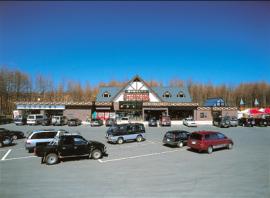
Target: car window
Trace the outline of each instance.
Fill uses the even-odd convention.
[[[225,139],[225,135],[224,135],[220,133],[217,134],[218,139]]]
[[[171,132],[167,132],[165,136],[168,138],[173,138],[173,134]]]
[[[209,138],[210,140],[214,140],[218,139],[218,138],[216,133],[212,134],[209,134]]]
[[[202,139],[202,135],[195,133],[191,134],[190,137],[191,139],[200,140]]]
[[[75,137],[74,140],[74,144],[77,145],[86,145],[88,142],[85,140],[81,138],[77,137]]]
[[[63,145],[65,145],[74,144],[74,140],[73,137],[70,137],[66,136],[68,137],[63,137],[62,141]]]

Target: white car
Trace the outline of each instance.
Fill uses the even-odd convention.
[[[197,125],[195,121],[191,118],[185,118],[183,121],[183,125],[190,127],[197,127]]]
[[[119,124],[126,124],[130,123],[130,121],[129,117],[121,117],[121,118],[116,120],[116,123]]]

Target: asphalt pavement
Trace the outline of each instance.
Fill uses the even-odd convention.
[[[26,152],[24,148],[24,139],[17,140],[13,146],[0,148],[0,198],[16,198],[63,197],[67,198],[94,197],[190,197],[253,198],[268,198],[270,194],[269,188],[270,174],[270,154],[269,150],[270,134],[270,128],[259,127],[247,128],[241,127],[222,129],[211,126],[200,126],[196,128],[190,128],[183,126],[146,128],[146,140],[140,143],[134,142],[126,143],[122,145],[108,144],[105,139],[106,127],[92,127],[88,126],[70,127],[17,126],[10,124],[1,126],[9,129],[20,130],[24,132],[44,128],[62,128],[72,132],[78,132],[87,139],[101,141],[106,145],[109,156],[99,160],[79,159],[67,160],[56,165],[50,166],[40,163],[40,159]],[[209,154],[189,151],[187,147],[177,148],[163,146],[162,139],[165,132],[174,129],[183,129],[190,132],[200,130],[210,130],[219,131],[232,138],[235,144],[232,150],[223,149]]]

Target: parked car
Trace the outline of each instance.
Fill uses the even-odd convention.
[[[226,116],[225,117],[219,116],[220,117],[215,117],[213,120],[213,125],[221,128],[229,128],[230,126],[230,117]]]
[[[4,128],[0,128],[0,133],[8,134],[8,136],[11,136],[13,140],[25,138],[25,136],[23,132],[21,131],[12,131]]]
[[[247,127],[253,127],[255,125],[255,121],[254,118],[243,118],[245,117],[238,119],[238,123],[240,126]]]
[[[102,126],[103,124],[103,120],[99,119],[92,119],[90,123],[90,124],[92,127],[97,126]]]
[[[111,127],[107,130],[106,137],[108,141],[109,142],[121,144],[127,141],[135,141],[140,142],[144,140],[145,140],[145,128],[143,124],[137,123],[129,123],[131,124],[127,124],[115,125]]]
[[[237,117],[233,116],[231,117],[230,118],[230,126],[233,127],[237,127],[238,125],[238,121]]]
[[[43,143],[47,144],[53,140],[56,137],[60,135],[68,133],[67,131],[63,130],[59,130],[57,131],[52,129],[48,129],[46,130],[36,130],[32,131],[28,137],[27,138],[25,142],[25,149],[30,153],[34,151],[34,147],[35,148],[37,143]]]
[[[67,125],[70,126],[77,126],[81,125],[81,120],[77,118],[71,118],[73,119],[69,119],[67,122]]]
[[[44,118],[41,122],[42,127],[43,126],[47,126],[51,125],[51,119],[49,118]]]
[[[46,115],[40,114],[30,114],[29,116],[28,114],[27,120],[27,124],[30,125],[38,125],[43,123],[41,122],[45,119],[47,119]]]
[[[259,118],[256,118],[254,119],[255,123],[256,126],[265,127],[269,126],[268,125],[268,120],[265,118],[261,118],[263,117]]]
[[[228,138],[223,134],[219,132],[207,131],[197,131],[199,132],[194,132],[190,134],[188,141],[188,147],[189,147],[200,152],[205,151],[207,151],[209,154],[213,152],[214,149],[225,148],[232,149],[234,144],[232,140]]]
[[[150,118],[148,122],[148,126],[151,127],[157,127],[158,125],[156,118]]]
[[[165,136],[164,134],[163,143],[166,145],[176,146],[180,148],[181,148],[185,145],[186,145],[190,134],[189,132],[180,130],[173,130],[175,131],[170,131],[166,132]]]
[[[185,118],[183,121],[183,125],[190,127],[197,127],[197,125],[194,119],[192,118]]]
[[[67,124],[68,120],[66,117],[67,116],[52,116],[51,123],[52,121],[52,125],[57,126],[62,126]]]
[[[2,148],[4,146],[8,146],[12,145],[13,139],[11,135],[4,132],[1,132],[0,135],[0,148]]]
[[[116,123],[115,119],[111,118],[110,118],[106,120],[105,123],[106,127],[115,125]]]
[[[27,117],[22,115],[19,115],[14,118],[14,123],[17,125],[25,125],[27,122]]]
[[[37,143],[37,145],[35,149],[35,155],[39,157],[41,157],[41,161],[42,163],[46,162],[47,165],[52,165],[58,163],[60,159],[71,157],[83,157],[87,156],[87,157],[95,159],[99,159],[103,157],[105,155],[107,155],[106,150],[106,148],[104,144],[96,141],[89,141],[85,140],[82,136],[78,135],[69,134],[65,134],[58,137],[48,144]]]
[[[159,121],[159,125],[162,126],[171,126],[171,121],[170,116],[161,116]]]
[[[129,117],[122,117],[116,120],[117,125],[118,124],[126,124],[130,123],[130,121]]]

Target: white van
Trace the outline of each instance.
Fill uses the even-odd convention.
[[[27,120],[27,124],[30,125],[36,125],[41,124],[44,119],[47,119],[46,115],[40,114],[30,114],[29,116],[28,114]]]
[[[126,124],[130,123],[130,121],[129,117],[122,117],[116,120],[117,125],[118,124]]]

